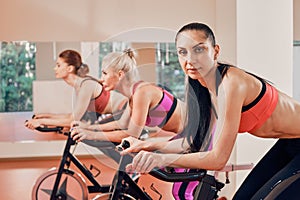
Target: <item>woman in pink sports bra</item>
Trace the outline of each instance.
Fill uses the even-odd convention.
[[[256,199],[297,199],[300,195],[300,108],[300,103],[278,90],[265,80],[253,74],[248,73],[240,69],[217,61],[221,47],[215,41],[214,33],[207,25],[200,23],[191,23],[181,27],[176,36],[176,43],[178,58],[181,66],[187,77],[187,125],[183,132],[185,138],[171,141],[154,143],[138,140],[132,137],[123,139],[130,142],[130,147],[121,153],[125,154],[131,152],[138,152],[131,164],[127,166],[127,170],[147,173],[155,167],[161,168],[165,166],[196,169],[220,170],[224,167],[229,158],[239,132],[245,132],[261,138],[279,138],[275,144],[257,164],[234,195],[233,199],[241,200]],[[213,142],[213,147],[210,151],[206,149],[210,143],[212,134],[211,127],[216,124]],[[156,149],[163,153],[155,153]],[[250,151],[255,152],[255,147]]]
[[[74,139],[80,141],[84,139],[109,140],[115,142],[120,142],[125,137],[131,136],[139,138],[145,125],[151,127],[159,127],[163,130],[174,134],[182,131],[184,124],[185,112],[183,103],[167,91],[152,83],[141,81],[140,82],[133,49],[127,49],[123,52],[114,52],[109,54],[104,57],[102,65],[102,74],[101,81],[105,90],[108,91],[116,90],[125,96],[129,98],[129,103],[120,120],[109,123],[98,125],[87,126],[80,122],[79,125],[72,133]]]
[[[31,129],[41,126],[57,126],[70,127],[72,121],[81,119],[86,111],[91,111],[95,112],[99,114],[109,114],[115,112],[119,110],[121,105],[125,104],[128,101],[126,97],[118,93],[105,91],[99,81],[87,75],[89,69],[87,65],[82,62],[81,55],[77,52],[73,50],[65,50],[59,54],[58,59],[57,57],[56,65],[54,69],[56,78],[62,79],[69,85],[74,88],[76,95],[76,102],[72,113],[64,114],[35,114],[34,118],[26,122],[25,126]]]

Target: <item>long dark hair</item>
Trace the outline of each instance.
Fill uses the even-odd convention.
[[[212,112],[212,104],[210,94],[207,88],[201,85],[199,81],[188,77],[186,82],[187,86],[186,98],[187,112],[187,118],[185,130],[184,129],[183,134],[187,141],[190,146],[190,152],[196,152],[202,149],[207,149],[207,144],[203,147],[205,141],[208,133],[210,132]],[[184,26],[180,29],[176,35],[175,42],[177,42],[178,35],[182,32],[191,30],[202,31],[211,42],[214,47],[215,45],[215,37],[213,32],[207,25],[200,23],[194,22],[196,23],[191,23]]]
[[[190,23],[182,27],[177,33],[175,39],[175,43],[177,40],[177,38],[179,34],[185,31],[194,30],[199,31],[203,31],[203,32],[207,38],[211,41],[212,46],[215,46],[216,42],[214,34],[211,28],[205,24],[196,22],[192,22],[194,23]]]
[[[186,96],[187,108],[187,118],[186,127],[183,132],[183,133],[187,141],[190,146],[190,152],[198,152],[202,146],[207,135],[210,129],[211,119],[211,111],[212,105],[210,95],[208,89],[200,84],[198,80],[195,80],[188,77],[187,84],[187,92]]]

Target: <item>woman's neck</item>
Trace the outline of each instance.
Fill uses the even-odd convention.
[[[212,68],[208,74],[204,77],[200,79],[198,79],[198,80],[202,86],[206,87],[209,91],[215,94],[216,92],[216,77],[217,67],[213,67],[215,68]]]
[[[69,75],[65,78],[63,79],[67,84],[76,89],[78,86],[79,88],[80,77],[74,74],[71,74]]]
[[[118,91],[125,96],[129,98],[132,96],[132,88],[134,84],[135,83],[131,84],[128,82],[122,82],[124,83],[119,83],[120,86],[116,89]]]

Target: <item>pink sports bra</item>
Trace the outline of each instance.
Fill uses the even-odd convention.
[[[151,127],[156,127],[154,126],[162,127],[166,124],[172,115],[175,110],[177,104],[177,100],[172,94],[165,90],[166,89],[161,88],[163,93],[163,95],[159,103],[153,108],[148,111],[147,117],[145,125]],[[133,95],[138,85],[144,81],[138,81],[133,87]]]

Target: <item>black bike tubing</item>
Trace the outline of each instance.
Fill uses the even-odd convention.
[[[195,196],[194,194],[195,200],[211,200],[216,199],[216,196],[217,190],[216,190],[212,187],[215,187],[215,179],[213,176],[207,175],[203,177],[203,178],[199,183],[196,189]]]
[[[122,186],[123,178],[123,173],[122,171],[118,171],[115,177],[115,180],[113,182],[113,189],[112,193],[111,200],[118,200],[119,198],[119,194],[120,196]]]
[[[132,193],[134,193],[140,197],[140,199],[147,200],[152,200],[148,195],[144,193],[140,187],[132,180],[126,172],[126,165],[132,161],[132,157],[129,155],[125,155],[121,157],[119,164],[118,170],[115,175],[112,184],[112,193],[111,200],[118,200],[121,193],[124,192],[127,186],[130,187],[131,190],[135,192]],[[123,192],[122,190],[123,188]]]
[[[152,200],[152,198],[141,189],[137,184],[137,183],[132,180],[126,172],[122,171],[118,171],[116,175],[116,180],[112,193],[111,200],[119,200],[121,193],[125,192],[125,193],[130,195],[135,194],[133,195],[134,199],[137,195],[138,197],[138,199],[147,200]],[[132,193],[130,192],[122,191],[122,189],[125,190],[124,186],[126,187],[127,184],[131,191],[132,189]]]
[[[68,135],[67,143],[65,147],[64,151],[60,164],[58,171],[57,177],[56,177],[54,186],[52,191],[50,200],[56,200],[55,196],[56,196],[59,185],[62,175],[64,168],[65,163],[67,162],[67,158],[69,157],[70,153],[69,154],[70,148],[71,146],[74,141],[73,140],[69,138],[69,136]]]
[[[89,192],[108,192],[110,187],[111,186],[104,186],[104,187],[99,184],[95,179],[91,172],[84,167],[84,166],[77,158],[77,157],[71,154],[69,154],[69,157],[70,159],[73,163],[85,176],[92,184],[93,186],[91,187],[90,185],[88,188]]]

